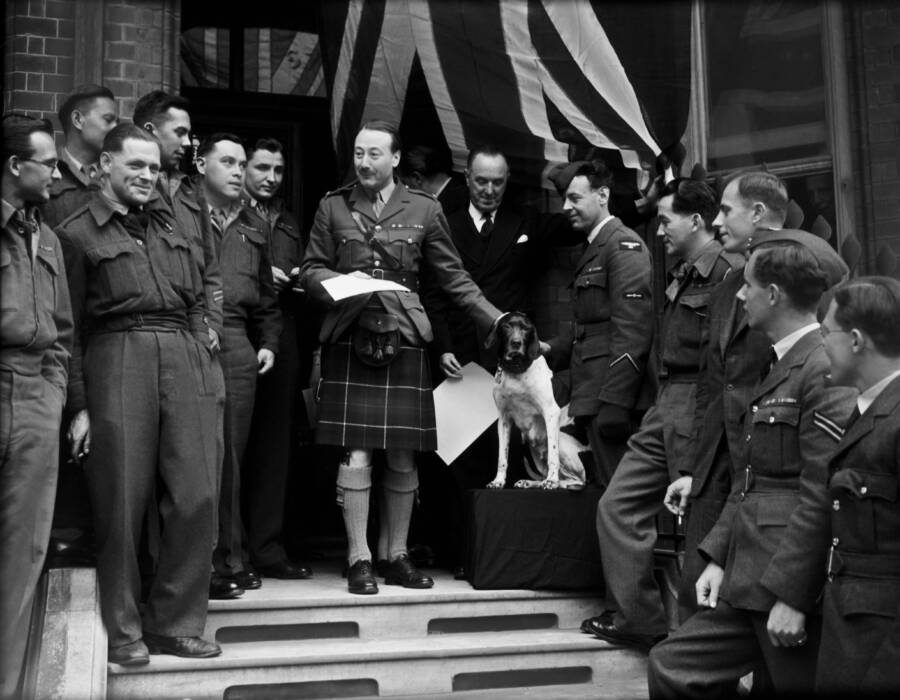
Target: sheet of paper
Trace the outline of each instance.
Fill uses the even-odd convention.
[[[470,362],[461,369],[461,379],[445,379],[434,391],[438,445],[437,454],[447,465],[452,462],[487,429],[498,419],[498,412],[492,396],[493,376],[476,363]]]
[[[337,301],[353,296],[383,291],[400,291],[407,292],[411,290],[396,282],[379,279],[366,279],[351,275],[341,275],[323,281],[322,285],[332,298]]]

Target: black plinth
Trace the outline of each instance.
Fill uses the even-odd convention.
[[[582,491],[558,490],[554,491],[510,489],[496,491],[485,489],[469,491],[467,495],[467,519],[466,570],[469,582],[477,589],[588,589],[598,592],[603,588],[602,569],[595,525],[597,505],[601,494],[600,489],[588,488]]]

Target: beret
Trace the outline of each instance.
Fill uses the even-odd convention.
[[[840,256],[827,241],[820,237],[802,230],[790,229],[771,230],[767,229],[758,229],[751,239],[748,247],[751,252],[761,245],[776,242],[797,244],[803,246],[812,252],[827,275],[829,287],[833,287],[849,276],[849,268]]]

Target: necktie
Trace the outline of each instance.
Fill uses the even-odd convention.
[[[379,217],[384,207],[384,203],[380,191],[372,203],[373,210],[377,219]]]
[[[483,223],[480,232],[480,236],[486,237],[490,235],[493,228],[493,224],[492,219],[490,214],[484,214],[483,219]]]
[[[858,405],[853,408],[853,410],[845,425],[845,432],[860,418],[861,414]]]
[[[212,209],[210,213],[210,219],[213,226],[216,231],[220,233],[224,232],[225,214],[220,210]]]
[[[767,361],[763,366],[760,373],[760,380],[762,381],[766,378],[777,361],[778,358],[773,346],[771,346],[769,350]]]

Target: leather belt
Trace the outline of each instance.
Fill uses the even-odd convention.
[[[610,328],[610,321],[598,321],[600,322],[584,323],[576,323],[574,328],[576,340],[581,340],[587,337],[602,335],[608,333]]]
[[[373,268],[364,271],[372,277],[376,279],[382,279],[395,282],[404,286],[416,293],[419,288],[419,283],[417,274],[413,272],[401,270],[388,270],[381,268]]]
[[[829,555],[827,574],[830,579],[838,575],[877,579],[900,580],[900,556],[896,556],[877,554],[865,554],[844,552],[833,547]]]
[[[664,367],[659,373],[660,379],[675,383],[696,383],[698,379],[698,372],[694,371],[684,371],[674,370]]]
[[[103,317],[91,323],[91,331],[95,333],[118,332],[134,330],[153,332],[173,332],[181,330],[188,330],[187,314],[184,310],[174,311],[124,314]]]

